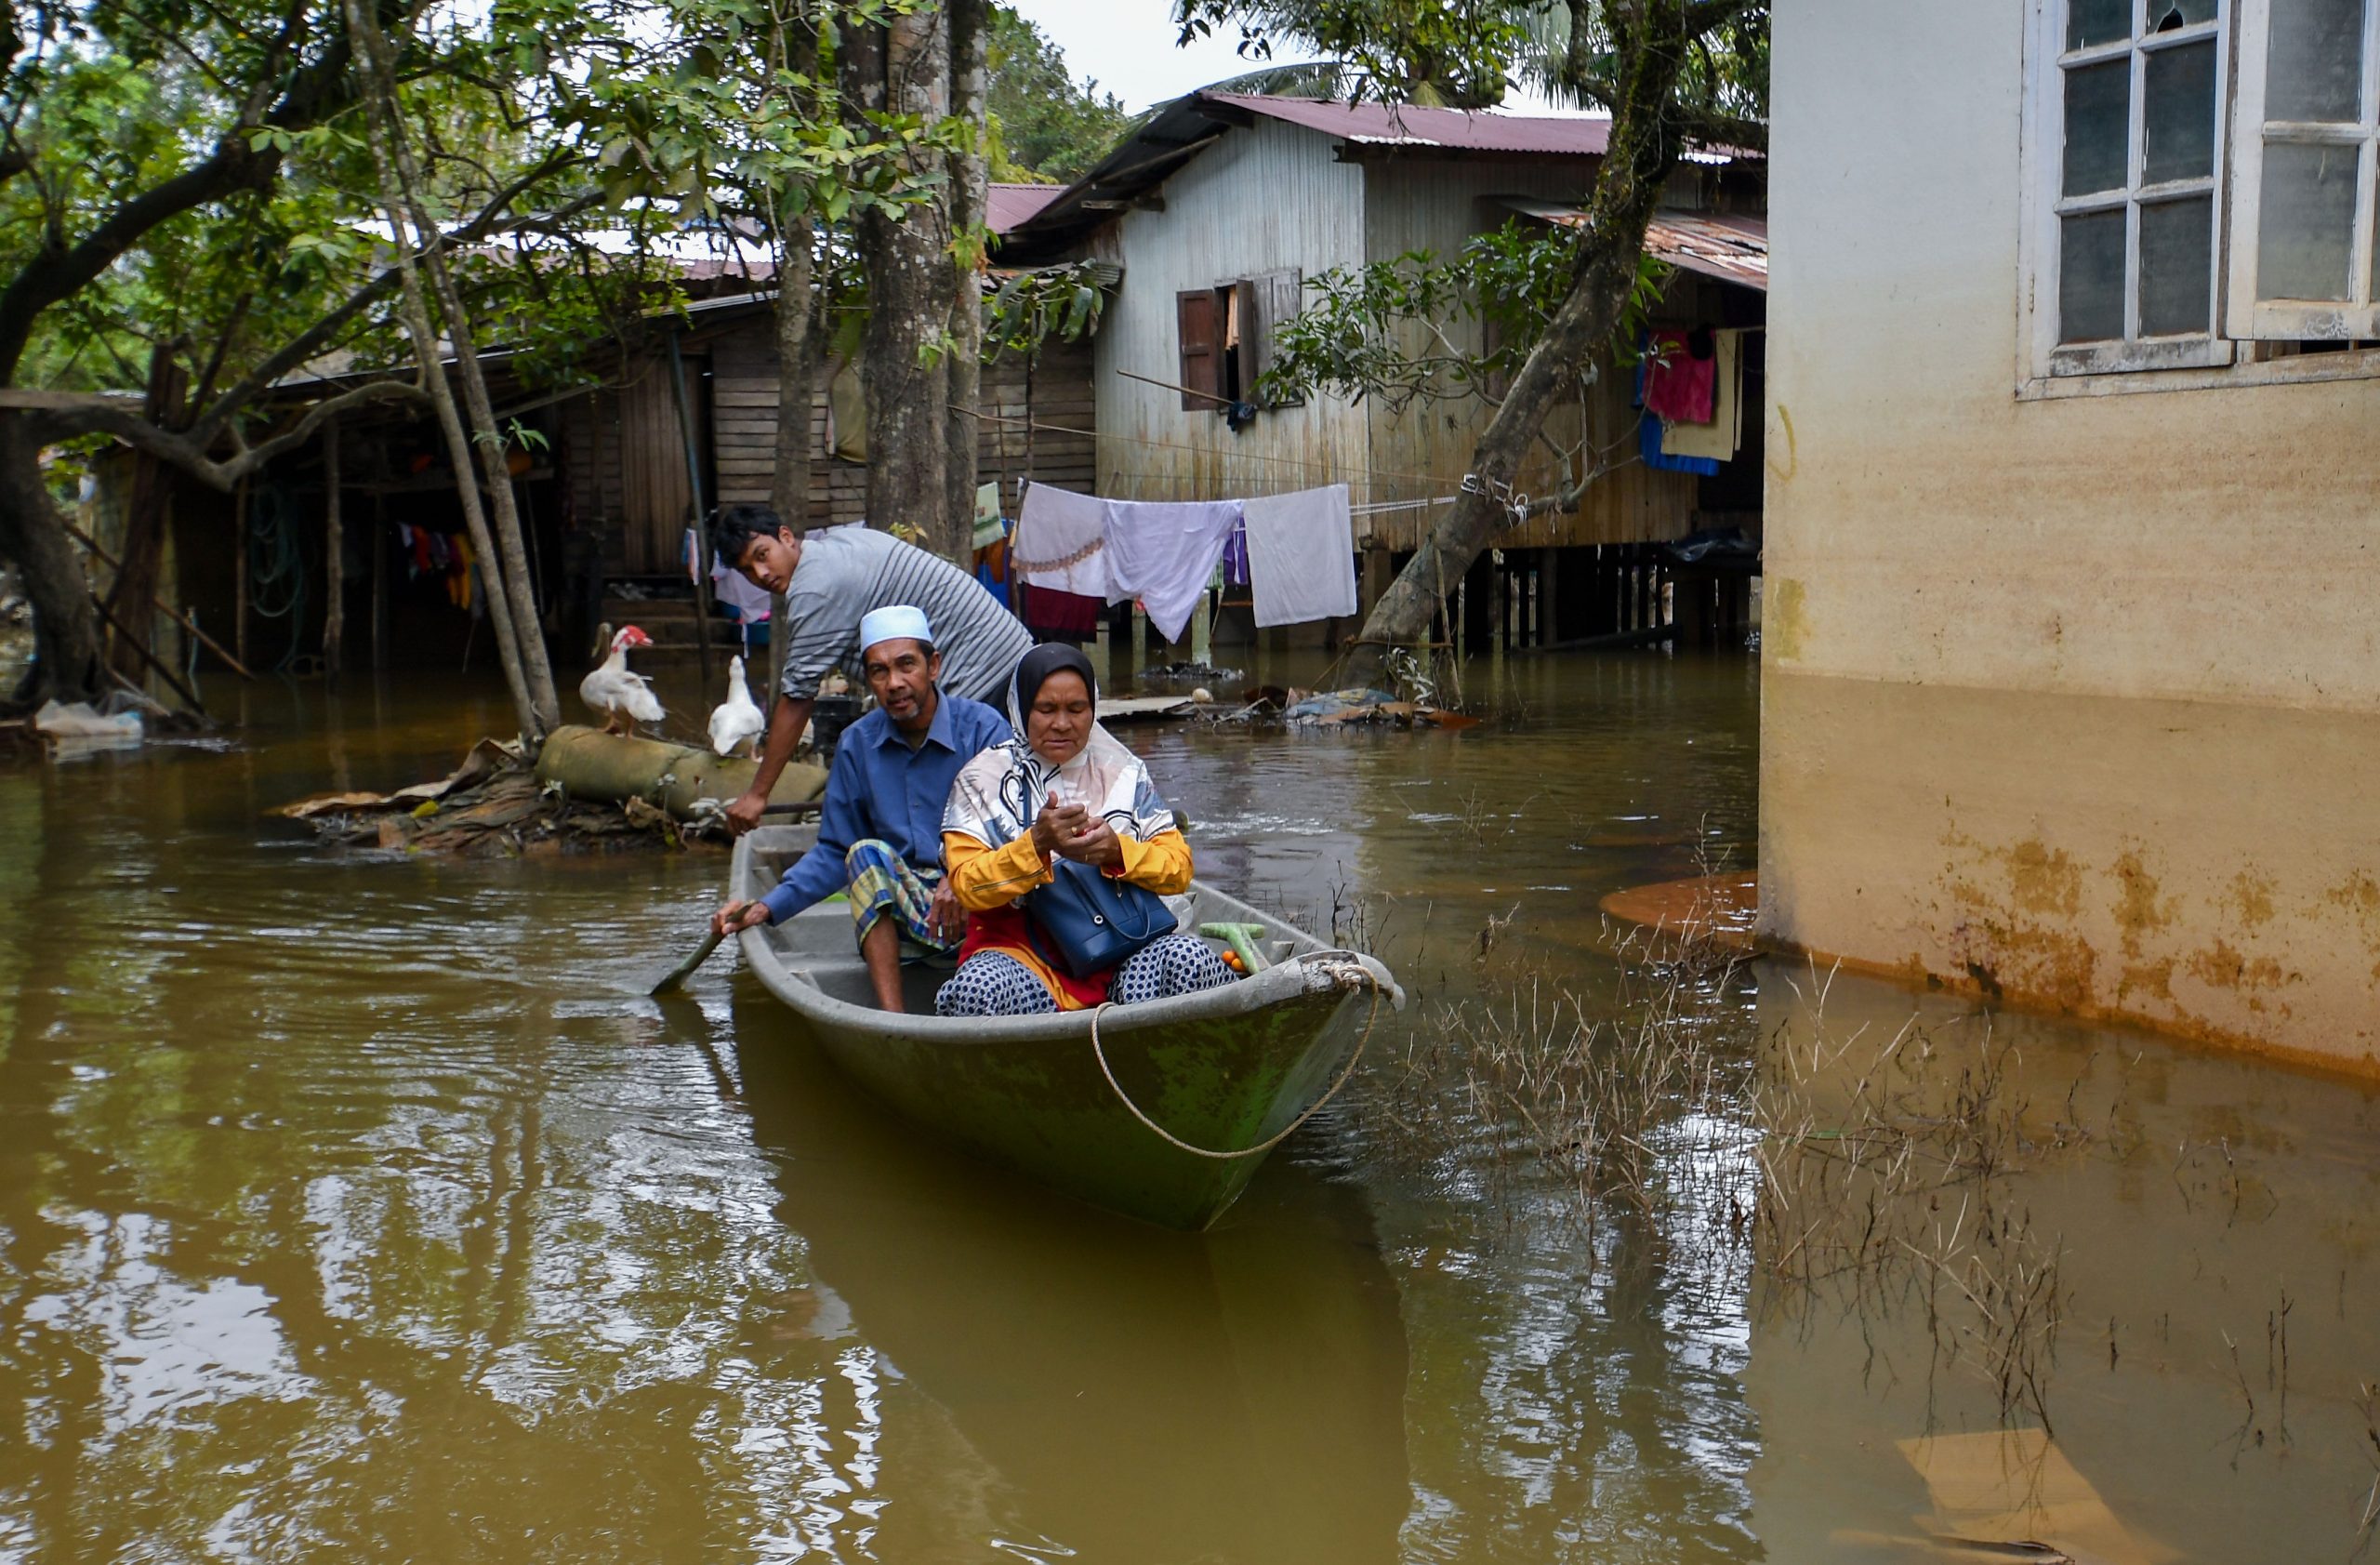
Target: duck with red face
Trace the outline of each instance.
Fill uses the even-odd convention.
[[[602,719],[605,733],[629,735],[636,723],[659,724],[666,714],[646,678],[627,668],[627,655],[630,649],[653,645],[651,638],[637,626],[628,625],[609,639],[608,657],[583,679],[579,690],[582,701]]]

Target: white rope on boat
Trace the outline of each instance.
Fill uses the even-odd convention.
[[[1371,988],[1372,1001],[1362,1036],[1341,1073],[1322,1095],[1281,1131],[1257,1146],[1234,1151],[1216,1151],[1197,1147],[1177,1137],[1144,1113],[1117,1081],[1105,1058],[1099,1036],[1100,1015],[1116,1002],[1104,1001],[1091,1014],[1091,1043],[1103,1076],[1118,1100],[1144,1126],[1178,1149],[1208,1160],[1229,1160],[1260,1155],[1279,1145],[1329,1103],[1350,1079],[1372,1034],[1384,988],[1378,977],[1364,964],[1359,953],[1335,948],[1308,952],[1297,959],[1301,963],[1316,957],[1334,956],[1354,959],[1355,971]],[[1344,976],[1342,969],[1333,982]]]

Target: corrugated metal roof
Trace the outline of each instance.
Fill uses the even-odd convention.
[[[1711,277],[1765,292],[1767,285],[1767,241],[1765,217],[1665,209],[1656,213],[1646,228],[1646,250],[1670,264]],[[1565,226],[1577,226],[1585,220],[1580,208],[1510,198],[1503,205],[1525,215]]]
[[[1607,149],[1610,123],[1606,115],[1524,115],[1500,112],[1329,101],[1270,96],[1210,92],[1197,95],[1202,102],[1225,105],[1364,144],[1501,153],[1599,156]]]
[[[986,222],[994,233],[1003,233],[1032,218],[1065,191],[1065,186],[1055,184],[1027,184],[993,182],[987,188]]]

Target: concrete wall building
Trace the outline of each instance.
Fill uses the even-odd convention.
[[[2307,0],[1986,0],[1960,7],[1811,3],[1778,7],[1774,28],[1761,923],[1769,937],[1872,969],[2375,1073],[2380,1065],[2380,310],[2373,288],[2378,5],[2317,6]]]

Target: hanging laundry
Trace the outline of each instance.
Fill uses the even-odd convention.
[[[1019,615],[1029,630],[1038,636],[1076,640],[1095,636],[1105,603],[1104,598],[1051,590],[1020,581],[1016,587]]]
[[[998,481],[979,484],[975,495],[972,546],[977,550],[987,549],[1006,537],[1008,527],[1000,511]]]
[[[1714,458],[1679,456],[1667,453],[1663,446],[1664,424],[1659,418],[1648,411],[1640,418],[1640,453],[1646,467],[1659,471],[1677,471],[1705,476],[1715,475],[1721,464]]]
[[[1236,527],[1227,539],[1219,569],[1222,588],[1245,590],[1250,588],[1250,559],[1246,521],[1244,517],[1241,524]]]
[[[1712,418],[1715,355],[1709,348],[1700,358],[1694,355],[1686,330],[1652,331],[1643,366],[1643,403],[1647,412],[1673,421],[1707,424]]]
[[[1140,598],[1151,621],[1168,643],[1179,642],[1201,594],[1207,590],[1227,537],[1242,517],[1241,502],[1135,502],[1105,501],[1107,598],[1112,603]]]
[[[408,579],[416,579],[422,575],[431,572],[435,568],[432,555],[431,534],[425,528],[410,528],[411,559],[408,571]]]
[[[1244,501],[1248,553],[1256,626],[1263,628],[1353,615],[1357,605],[1349,487],[1343,484]]]
[[[1105,600],[1109,592],[1105,556],[1105,503],[1099,498],[1035,483],[1026,488],[1012,546],[1012,565],[1015,579],[1041,589]]]
[[[1708,424],[1664,420],[1661,444],[1665,456],[1712,458],[1723,461],[1734,458],[1741,443],[1742,398],[1742,332],[1730,329],[1714,332],[1713,361],[1714,365],[1712,415]]]
[[[451,603],[469,612],[473,607],[472,577],[473,557],[468,538],[458,534],[453,541],[446,575],[446,589]]]
[[[974,573],[979,583],[1004,607],[1014,611],[1011,577],[1011,550],[1008,537],[1008,522],[996,514],[992,519],[994,531],[987,542],[979,523],[973,558]],[[984,487],[996,490],[996,484]]]

